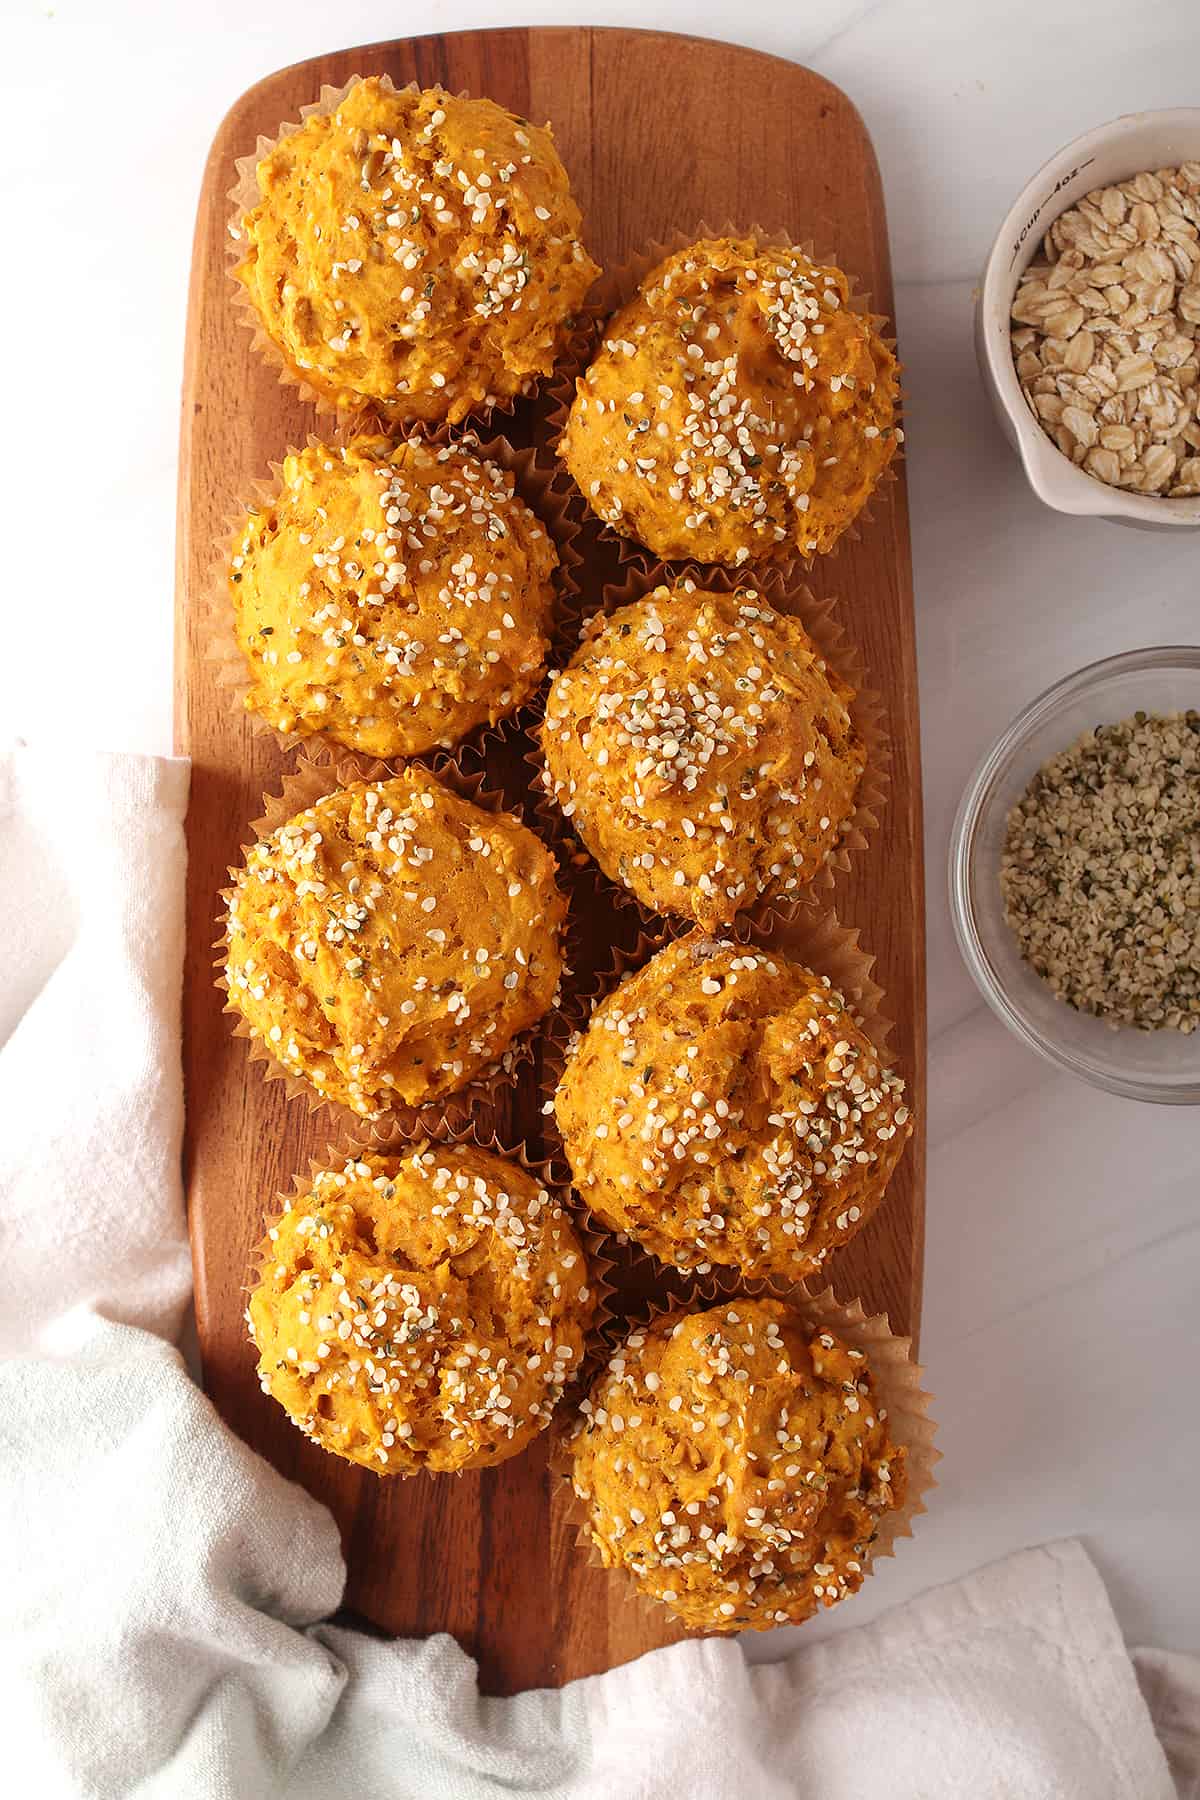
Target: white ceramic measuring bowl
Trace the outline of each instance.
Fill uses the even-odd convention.
[[[1127,114],[1079,137],[1049,160],[1022,191],[1004,221],[985,267],[975,314],[976,348],[981,374],[1003,430],[1017,452],[1033,490],[1045,504],[1063,513],[1096,516],[1144,530],[1200,529],[1200,496],[1176,499],[1128,492],[1106,485],[1072,463],[1037,424],[1020,389],[1012,354],[1010,310],[1021,275],[1036,255],[1050,223],[1089,192],[1140,173],[1200,159],[1200,107]]]

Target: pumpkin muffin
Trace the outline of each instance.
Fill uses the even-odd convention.
[[[695,931],[665,947],[596,1007],[586,1030],[570,1048],[555,1100],[557,1120],[576,1188],[593,1213],[613,1229],[627,1232],[662,1262],[704,1273],[721,1264],[755,1277],[797,1281],[810,1275],[871,1219],[912,1129],[902,1081],[884,1062],[830,981],[778,952],[717,940]]]
[[[418,766],[394,778],[339,787],[250,848],[228,903],[226,977],[230,1004],[284,1069],[307,1080],[321,1097],[371,1119],[399,1104],[416,1105],[454,1092],[497,1061],[519,1033],[542,1017],[554,999],[563,965],[560,938],[567,905],[556,883],[556,861],[532,832],[511,815],[489,813],[454,794]]]
[[[315,1174],[310,1190],[292,1199],[268,1232],[246,1315],[259,1355],[260,1382],[305,1434],[326,1450],[384,1474],[442,1473],[490,1466],[514,1456],[545,1428],[568,1381],[577,1373],[595,1307],[584,1250],[565,1211],[535,1176],[513,1161],[474,1146],[418,1143],[400,1155],[370,1154]]]
[[[897,448],[898,364],[871,319],[850,308],[847,276],[838,268],[816,265],[798,249],[771,247],[749,238],[702,240],[670,256],[645,277],[636,295],[610,319],[599,351],[577,387],[559,452],[597,517],[660,557],[730,565],[828,552],[864,506]]]
[[[573,1488],[585,1511],[588,1531],[604,1565],[626,1569],[644,1595],[664,1603],[687,1627],[723,1633],[802,1621],[862,1586],[879,1518],[904,1504],[907,1483],[906,1452],[890,1436],[866,1355],[777,1301],[740,1298],[705,1311],[671,1313],[632,1333],[596,1382],[569,1439]]]
[[[655,912],[687,916],[709,928],[728,922],[763,896],[789,897],[811,881],[837,843],[853,811],[867,755],[848,711],[855,693],[830,670],[798,621],[774,610],[754,588],[715,594],[686,581],[592,620],[570,665],[553,682],[541,731],[545,786],[606,874]]]
[[[519,495],[511,475],[467,446],[362,438],[342,447],[315,444],[286,458],[274,499],[251,511],[236,535],[228,572],[236,635],[252,681],[246,703],[282,733],[322,733],[345,746],[381,758],[404,757],[456,742],[477,726],[506,717],[529,697],[540,679],[548,649],[558,557],[545,529]]]
[[[237,236],[246,249],[235,272],[289,372],[341,410],[372,406],[390,421],[457,422],[471,412],[520,395],[552,368],[566,341],[575,311],[598,271],[580,242],[581,217],[548,127],[538,128],[487,99],[455,97],[441,89],[396,91],[379,78],[357,81],[331,112],[314,112],[297,130],[280,138],[257,165],[258,202],[241,218]]]

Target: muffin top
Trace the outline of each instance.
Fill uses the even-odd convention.
[[[245,253],[235,271],[289,369],[341,409],[373,405],[390,420],[458,421],[472,411],[519,394],[554,366],[579,303],[598,272],[580,242],[581,217],[548,127],[538,128],[487,99],[454,97],[441,89],[393,91],[376,77],[356,82],[332,113],[313,113],[298,130],[281,138],[256,168],[260,200],[239,222]]]
[[[379,758],[410,755],[457,741],[481,723],[493,723],[527,700],[543,670],[555,597],[557,554],[542,524],[515,491],[513,476],[469,447],[371,437],[339,447],[316,443],[286,458],[274,500],[251,511],[236,535],[227,578],[238,640],[252,680],[247,704],[283,733],[323,733],[340,743]]]
[[[855,693],[830,670],[801,626],[749,587],[731,595],[705,591],[686,581],[592,620],[571,663],[553,682],[541,731],[545,785],[604,871],[654,911],[690,917],[708,928],[728,922],[762,895],[790,895],[812,879],[836,844],[853,809],[866,757],[848,710]]]
[[[798,248],[776,248],[743,238],[703,240],[669,257],[647,276],[635,296],[610,319],[599,351],[578,386],[559,451],[593,511],[622,535],[635,539],[659,557],[726,564],[827,552],[858,514],[897,448],[898,366],[872,320],[850,308],[848,280],[840,269],[813,264]]]
[[[829,981],[778,952],[720,941],[695,931],[665,947],[597,1006],[586,1031],[571,1046],[554,1106],[576,1188],[595,1214],[616,1230],[626,1231],[662,1261],[702,1272],[724,1264],[756,1277],[795,1281],[813,1273],[874,1214],[912,1128],[902,1082],[883,1060]]]
[[[474,1146],[419,1143],[402,1154],[370,1154],[315,1174],[310,1190],[291,1200],[269,1231],[246,1315],[258,1353],[261,1384],[320,1447],[384,1474],[448,1472],[498,1463],[516,1454],[545,1427],[566,1384],[578,1369],[594,1306],[585,1252],[562,1205],[520,1164]]]
[[[236,876],[228,908],[227,986],[230,1003],[287,1071],[306,1078],[321,1096],[371,1119],[395,1104],[416,1104],[454,1092],[498,1060],[517,1034],[540,1018],[553,1001],[562,967],[560,934],[566,911],[553,857],[534,834],[510,814],[487,812],[452,793],[423,769],[411,766],[394,778],[338,788],[252,846]]]
[[[777,1301],[740,1299],[706,1311],[672,1313],[631,1334],[594,1385],[570,1438],[573,1487],[585,1510],[591,1537],[605,1565],[627,1569],[643,1593],[664,1603],[690,1628],[721,1632],[799,1622],[861,1587],[879,1518],[905,1502],[906,1452],[891,1440],[865,1355]]]

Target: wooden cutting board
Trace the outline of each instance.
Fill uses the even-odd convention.
[[[542,1446],[497,1469],[456,1479],[383,1480],[320,1452],[260,1393],[242,1316],[247,1258],[272,1195],[324,1148],[330,1132],[249,1061],[223,1015],[211,967],[219,891],[267,791],[293,759],[252,728],[215,685],[205,659],[198,596],[212,569],[213,539],[238,497],[313,426],[314,414],[257,359],[229,298],[225,244],[234,162],[329,84],[376,73],[488,96],[524,115],[550,121],[584,215],[589,249],[606,266],[627,258],[647,241],[703,222],[780,228],[835,253],[882,313],[892,314],[888,243],[877,164],[862,122],[846,96],[810,71],[742,48],[655,32],[559,28],[484,31],[404,40],[329,55],[274,74],[241,97],[219,128],[205,171],[195,236],[183,395],[179,489],[176,654],[176,746],[192,758],[184,1025],[187,1120],[185,1158],[204,1383],[223,1417],[249,1443],[334,1511],[349,1565],[348,1614],[392,1634],[449,1631],[479,1659],[485,1692],[557,1683],[619,1663],[680,1634],[628,1603],[623,1579],[592,1568],[550,1494]],[[835,906],[878,960],[901,1067],[913,1089],[918,1127],[876,1220],[830,1269],[838,1294],[889,1314],[894,1330],[916,1333],[921,1285],[923,1208],[924,950],[921,801],[909,535],[903,470],[876,503],[872,523],[812,578],[815,589],[840,597],[842,618],[886,700],[893,747],[892,794],[870,849],[839,882]],[[505,1127],[538,1141],[537,1097],[522,1090],[505,1109]],[[616,573],[610,551],[592,549],[588,579],[597,584]],[[523,408],[511,426],[517,442],[536,430],[535,408]],[[609,917],[589,920],[599,954],[614,936]]]

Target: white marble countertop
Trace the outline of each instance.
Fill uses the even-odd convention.
[[[593,22],[657,26],[737,40],[809,64],[847,90],[865,116],[883,167],[897,283],[898,331],[911,399],[907,424],[920,659],[929,899],[930,1142],[924,1351],[946,1458],[929,1516],[859,1598],[804,1634],[848,1628],[913,1593],[1017,1546],[1079,1532],[1097,1558],[1130,1641],[1200,1651],[1200,1575],[1191,1553],[1200,1488],[1200,1113],[1109,1099],[1050,1071],[987,1013],[957,955],[945,901],[945,863],[952,813],[973,764],[1018,708],[1058,676],[1120,649],[1200,638],[1200,539],[1166,540],[1048,514],[1030,494],[985,405],[969,336],[973,284],[1003,211],[1038,164],[1076,133],[1123,111],[1196,103],[1200,6],[1188,0],[1049,0],[1028,9],[1004,0],[659,0],[658,7],[595,2]],[[0,169],[9,244],[3,287],[8,415],[0,449],[7,528],[0,718],[5,734],[47,739],[67,719],[86,745],[169,750],[177,410],[193,211],[207,145],[226,106],[268,71],[340,44],[467,26],[564,22],[575,9],[534,0],[417,0],[400,11],[383,1],[215,0],[196,12],[147,0],[6,0],[0,30],[9,68],[8,149]],[[775,1655],[794,1634],[776,1633],[754,1653]]]

